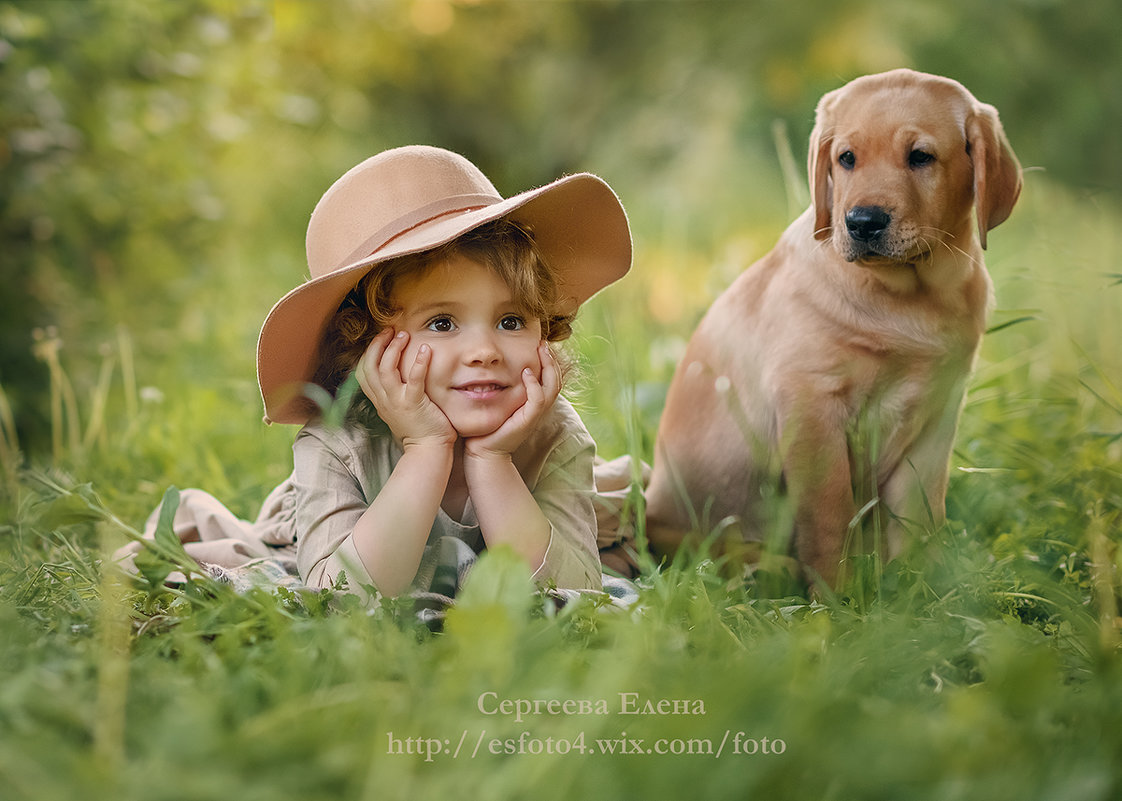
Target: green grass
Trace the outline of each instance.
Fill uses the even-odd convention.
[[[202,367],[209,344],[251,342],[256,320],[241,320],[189,344],[175,364],[152,343],[177,339],[172,324],[106,336],[112,377],[102,384],[98,367],[59,361],[56,377],[87,371],[92,379],[59,396],[57,451],[22,459],[4,450],[0,528],[0,799],[422,799],[433,798],[1104,799],[1122,796],[1122,655],[1119,650],[1119,530],[1122,511],[1122,290],[1117,277],[1121,214],[1032,180],[1012,220],[992,234],[988,261],[1000,298],[958,434],[946,527],[923,535],[910,552],[834,598],[769,597],[758,586],[726,581],[718,566],[690,554],[640,576],[641,607],[628,613],[587,602],[559,608],[529,593],[500,553],[480,564],[473,585],[436,635],[394,604],[367,613],[339,594],[253,591],[242,595],[202,579],[175,594],[121,581],[101,560],[141,522],[169,485],[206,487],[246,516],[287,470],[292,429],[261,427],[249,353],[223,357],[221,373]],[[732,253],[760,256],[778,231],[760,228],[716,254],[691,253],[640,231],[636,273],[585,311],[576,342],[585,364],[578,400],[605,456],[628,452],[648,457],[673,357],[703,308],[739,266]],[[570,714],[487,715],[502,698],[570,702]],[[620,693],[673,701],[690,714],[623,715]],[[663,746],[695,753],[645,753]],[[219,290],[204,302],[221,308]]]

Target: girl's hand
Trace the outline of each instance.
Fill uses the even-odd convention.
[[[498,456],[507,457],[521,446],[552,406],[560,392],[560,372],[550,347],[544,341],[539,344],[538,351],[541,377],[540,382],[530,367],[525,368],[521,376],[527,397],[526,402],[512,413],[510,417],[497,429],[490,434],[464,439],[465,456],[476,457]]]
[[[388,327],[374,337],[356,366],[356,376],[362,390],[396,438],[407,448],[420,444],[433,444],[450,447],[456,442],[457,434],[444,413],[431,401],[425,390],[425,383],[431,358],[431,349],[426,345],[421,346],[413,363],[406,370],[401,364],[402,357],[409,340],[408,332],[400,331],[395,336],[392,328]]]

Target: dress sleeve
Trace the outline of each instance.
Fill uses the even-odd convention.
[[[305,428],[294,441],[294,468],[293,479],[296,496],[297,566],[301,577],[308,586],[316,589],[332,587],[344,572],[350,591],[362,595],[369,594],[363,589],[372,585],[372,581],[361,561],[355,546],[352,532],[370,502],[357,474],[358,457],[345,440]]]
[[[593,466],[596,446],[582,425],[580,430],[568,430],[546,460],[532,494],[551,526],[550,542],[543,562],[534,573],[533,579],[540,584],[551,583],[560,588],[577,589],[600,589],[602,583],[599,559],[596,543],[596,518],[593,503]]]

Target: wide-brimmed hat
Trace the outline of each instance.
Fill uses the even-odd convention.
[[[285,295],[270,311],[260,332],[257,358],[258,378],[268,422],[305,423],[313,411],[305,388],[315,374],[319,345],[330,319],[348,293],[374,265],[392,258],[436,248],[483,224],[505,216],[529,229],[544,260],[554,275],[570,312],[598,291],[623,276],[630,269],[632,248],[627,216],[616,194],[602,179],[587,173],[568,175],[545,186],[504,199],[479,169],[462,156],[437,147],[409,146],[381,152],[350,169],[329,188],[312,212],[306,242],[310,279]]]

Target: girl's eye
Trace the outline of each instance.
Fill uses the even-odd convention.
[[[427,323],[426,328],[431,331],[443,333],[451,332],[455,327],[451,318],[444,316],[440,316],[434,318]]]
[[[499,327],[503,330],[508,331],[518,331],[525,327],[525,322],[521,317],[514,315],[507,315],[502,318],[499,323]]]

